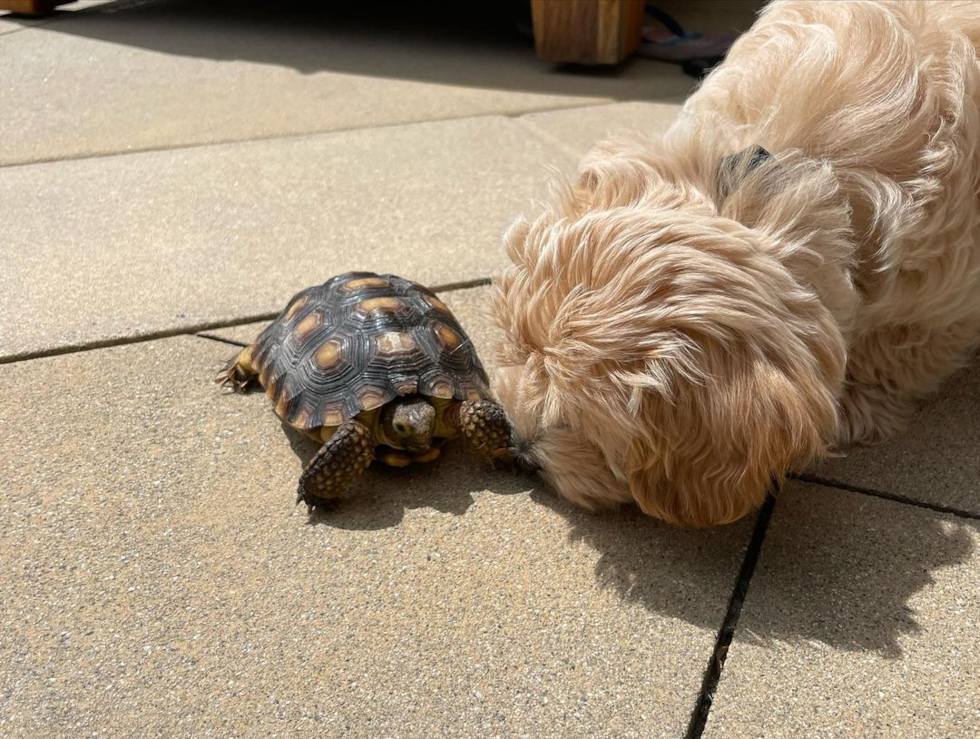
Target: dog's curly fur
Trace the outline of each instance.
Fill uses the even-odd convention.
[[[846,444],[875,442],[899,430],[917,400],[966,362],[980,338],[980,2],[786,1],[772,3],[693,96],[661,142],[602,144],[586,158],[575,181],[562,185],[534,223],[516,221],[505,238],[511,265],[495,285],[494,314],[504,336],[499,351],[498,392],[514,424],[519,451],[567,498],[589,508],[633,500],[648,514],[682,525],[702,526],[734,521],[761,503],[772,481]],[[772,154],[760,162],[751,155],[758,145]]]

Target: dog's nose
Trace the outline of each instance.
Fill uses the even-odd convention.
[[[514,467],[516,472],[524,476],[531,476],[540,470],[540,465],[528,455],[516,453],[514,456]]]

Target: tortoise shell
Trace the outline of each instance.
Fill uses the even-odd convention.
[[[305,289],[292,298],[281,315],[262,332],[251,349],[251,362],[280,419],[306,433],[321,427],[334,427],[359,414],[379,408],[398,397],[415,394],[448,401],[476,400],[490,397],[488,377],[470,340],[447,306],[425,287],[397,276],[355,271],[334,277],[321,285]]]

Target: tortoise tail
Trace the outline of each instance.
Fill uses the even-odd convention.
[[[251,346],[243,349],[227,363],[214,379],[215,382],[227,387],[231,387],[235,392],[244,393],[257,381],[257,374],[252,365]]]

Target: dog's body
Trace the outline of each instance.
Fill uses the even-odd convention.
[[[648,514],[686,525],[709,525],[737,519],[762,501],[771,480],[847,444],[876,442],[899,429],[919,399],[967,361],[980,336],[980,3],[951,0],[912,2],[788,2],[771,4],[689,102],[661,143],[641,145],[605,144],[588,156],[575,183],[565,186],[534,224],[518,220],[505,238],[513,264],[498,281],[494,313],[503,332],[497,390],[514,423],[521,450],[567,498],[589,507],[634,499]]]

